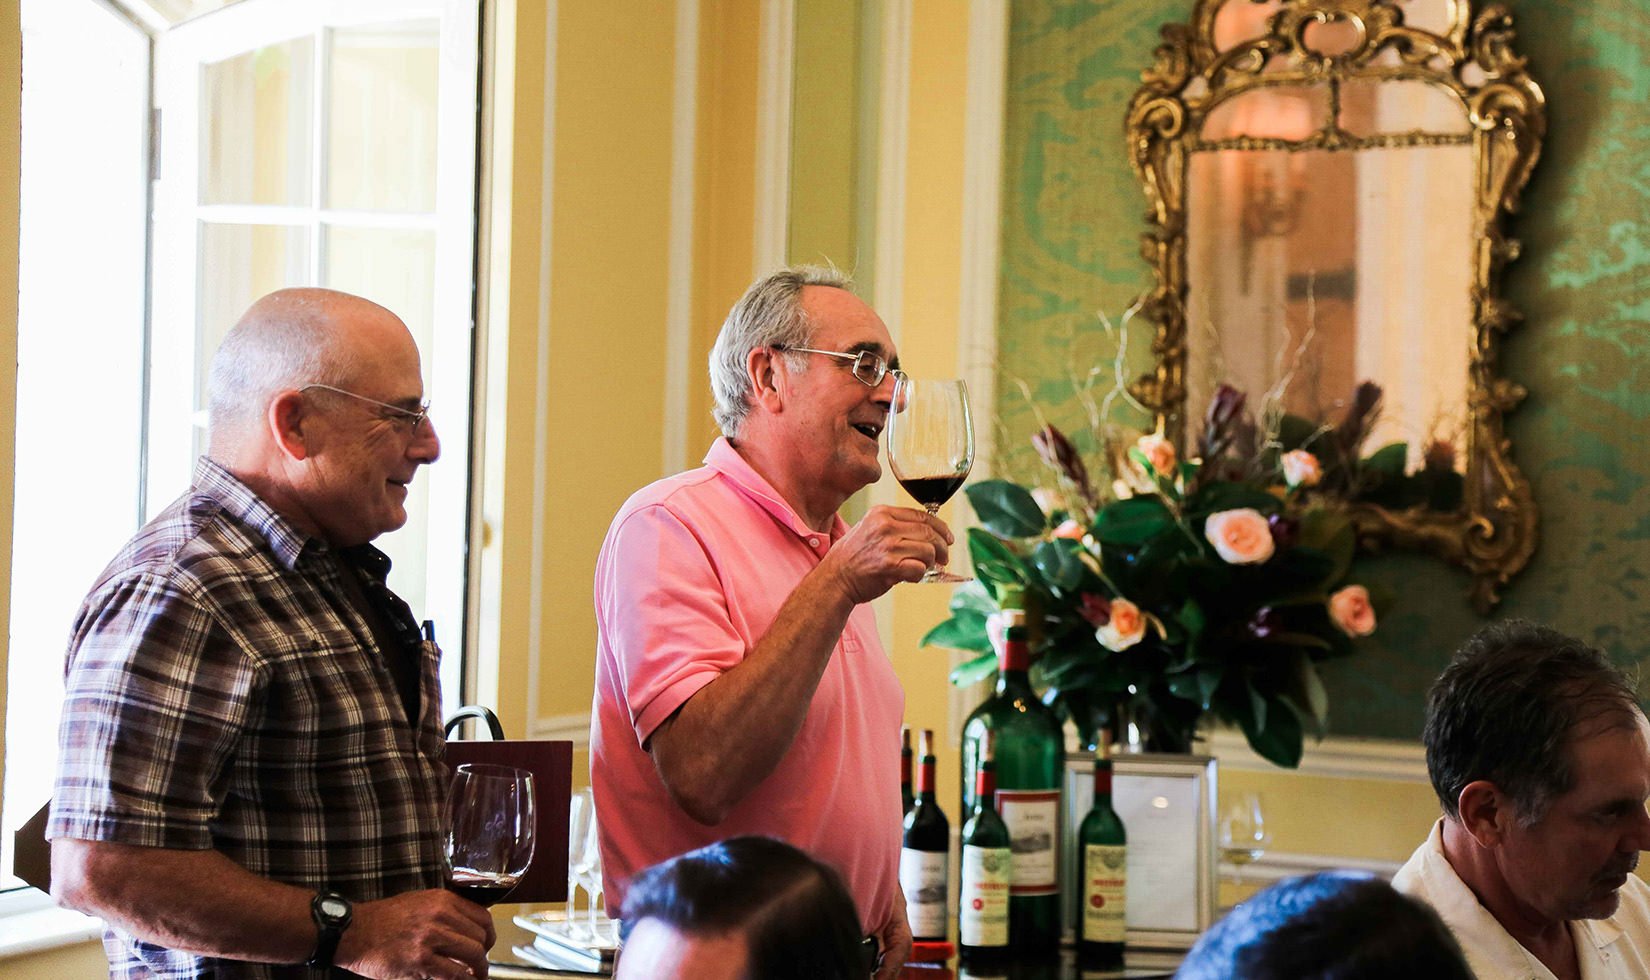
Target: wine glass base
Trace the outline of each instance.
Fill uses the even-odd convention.
[[[972,576],[958,575],[942,569],[930,569],[918,582],[923,583],[961,583],[975,581]]]

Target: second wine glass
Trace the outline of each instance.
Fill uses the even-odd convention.
[[[959,489],[972,468],[975,446],[966,383],[960,379],[927,380],[902,377],[896,383],[887,427],[889,464],[900,485],[932,515]],[[970,580],[934,564],[919,581],[928,582],[961,582]]]
[[[458,766],[451,780],[448,802],[448,830],[446,840],[449,889],[477,904],[488,907],[504,898],[520,881],[531,863],[536,843],[536,806],[532,773],[513,767],[470,763]]]

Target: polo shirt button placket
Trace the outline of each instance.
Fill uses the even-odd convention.
[[[808,546],[818,549],[820,543],[818,537],[811,537],[807,539]]]

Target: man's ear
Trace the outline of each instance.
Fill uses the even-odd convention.
[[[1460,826],[1481,846],[1488,848],[1498,846],[1513,827],[1516,819],[1516,810],[1511,799],[1492,782],[1485,780],[1478,780],[1470,783],[1461,790],[1457,802]]]
[[[305,430],[307,421],[304,399],[301,393],[295,390],[288,390],[280,393],[270,402],[266,415],[266,424],[276,445],[287,455],[295,460],[305,460],[311,453],[310,440]]]
[[[781,355],[770,347],[756,347],[747,354],[746,370],[752,386],[752,401],[763,406],[771,413],[777,414],[783,410],[785,397],[782,371],[777,363]]]

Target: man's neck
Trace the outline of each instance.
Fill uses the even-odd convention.
[[[1526,950],[1539,960],[1561,980],[1574,980],[1580,976],[1579,962],[1568,921],[1548,918],[1517,897],[1501,872],[1495,850],[1481,846],[1457,821],[1444,817],[1442,829],[1442,846],[1445,857],[1456,874],[1503,929]]]
[[[795,467],[794,454],[775,451],[766,440],[747,433],[737,438],[729,438],[728,442],[737,454],[781,496],[812,530],[829,535],[834,525],[838,510],[846,500],[833,493],[825,491]]]

